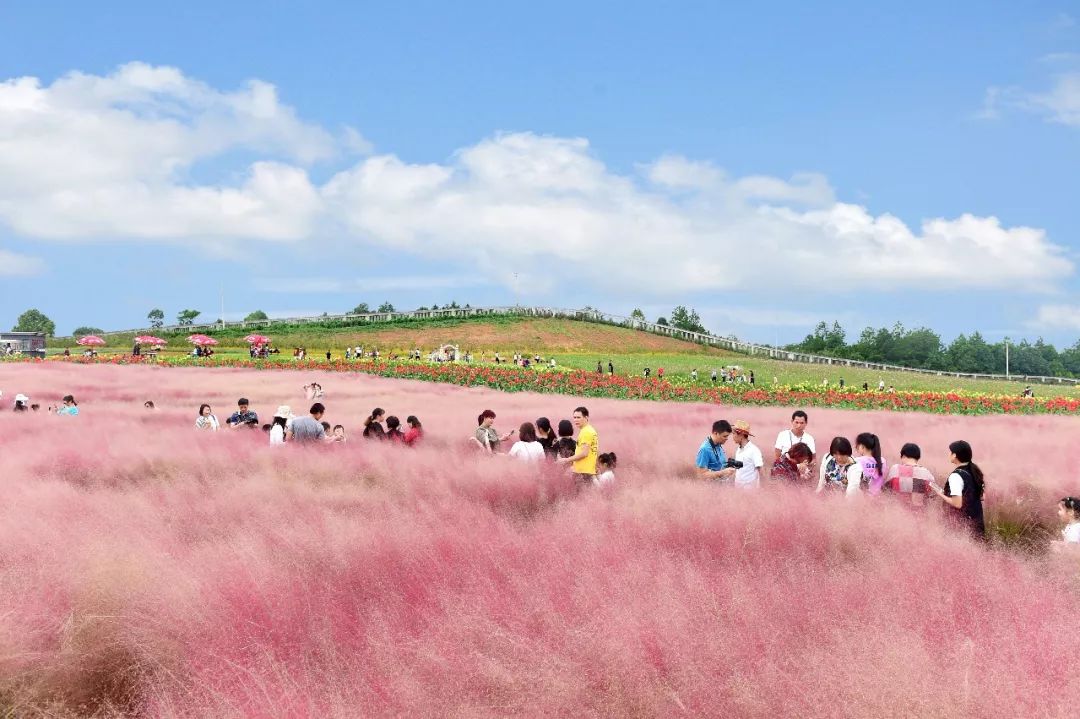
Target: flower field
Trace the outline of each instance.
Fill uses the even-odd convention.
[[[232,357],[194,359],[174,356],[156,360],[119,354],[94,358],[74,357],[52,357],[47,362],[69,362],[79,364],[134,364],[151,363],[161,366],[195,366],[266,370],[302,370],[364,373],[383,377],[404,378],[468,386],[480,386],[510,392],[523,391],[593,397],[758,406],[793,406],[971,415],[992,414],[1080,414],[1080,398],[1059,396],[1025,398],[1007,395],[957,392],[903,391],[893,393],[809,386],[788,386],[694,383],[683,377],[665,378],[601,374],[582,370],[523,369],[510,365],[442,363],[381,360],[346,361],[342,360],[255,360]]]
[[[582,400],[550,394],[379,377],[332,368],[274,369],[108,366],[49,362],[0,364],[4,409],[0,414],[0,568],[0,717],[188,717],[527,716],[1072,717],[1080,700],[1075,620],[1080,602],[1080,557],[1065,553],[972,544],[931,513],[919,519],[884,501],[833,501],[790,487],[742,493],[691,479],[689,464],[712,419],[748,419],[763,450],[787,423],[790,409],[587,399],[603,450],[619,453],[616,485],[610,492],[578,492],[566,475],[471,452],[465,444],[482,409],[493,408],[500,432],[541,415],[560,420]],[[921,443],[926,465],[942,477],[947,441],[967,438],[987,473],[990,521],[1051,527],[1057,497],[1080,491],[1069,449],[1080,424],[1073,416],[974,417],[815,408],[808,428],[820,441],[867,430],[880,434],[890,462],[904,441]],[[326,389],[327,421],[347,427],[348,445],[270,447],[259,429],[195,433],[197,406],[206,401],[223,421],[242,395],[265,421],[280,403],[305,411],[302,386],[315,379]],[[416,450],[360,440],[359,424],[374,406],[422,419],[427,435]],[[53,417],[43,409],[70,392],[79,401],[79,417]],[[16,414],[7,409],[17,391],[42,404],[42,411]]]

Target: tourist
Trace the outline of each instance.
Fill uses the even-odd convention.
[[[509,456],[527,462],[538,462],[544,459],[544,448],[538,440],[535,428],[531,422],[525,422],[520,427],[518,433],[518,440],[514,443],[509,452]]]
[[[608,367],[608,371],[609,375],[613,375],[614,373],[614,367],[612,362],[609,358]]]
[[[617,465],[617,456],[613,451],[608,453],[600,454],[597,459],[597,475],[595,481],[596,485],[600,487],[608,487],[613,485],[615,481],[615,477],[614,470]]]
[[[364,421],[363,426],[364,427],[362,435],[365,438],[384,438],[385,434],[384,428],[381,423],[386,415],[385,411],[381,408],[376,407]]]
[[[698,378],[698,373],[696,368],[693,368],[691,372],[691,377],[692,381],[696,382]]]
[[[775,480],[785,480],[795,483],[809,478],[809,470],[814,458],[813,452],[808,445],[802,442],[795,442],[787,451],[774,461],[771,471],[771,478]]]
[[[276,411],[273,418],[269,433],[269,440],[271,445],[280,445],[285,443],[292,415],[290,407],[286,405],[281,405]]]
[[[333,426],[331,437],[328,437],[328,441],[336,443],[347,443],[347,439],[344,427],[341,424]]]
[[[226,424],[234,428],[244,426],[251,428],[255,427],[259,425],[257,413],[249,409],[249,400],[246,398],[240,398],[237,403],[239,409],[229,417]]]
[[[577,444],[573,437],[574,429],[572,422],[564,419],[560,421],[557,427],[558,439],[555,444],[556,459],[573,457],[576,452]]]
[[[18,412],[24,412],[29,410],[30,401],[28,396],[21,394],[17,394],[14,399],[13,411]]]
[[[712,369],[711,374],[711,381],[714,386],[717,382],[717,371],[714,369]]]
[[[421,439],[423,435],[423,430],[421,422],[416,416],[411,415],[407,417],[406,422],[409,428],[404,435],[403,441],[406,446],[415,446]]]
[[[755,488],[760,486],[760,475],[764,462],[761,452],[751,440],[750,423],[738,419],[733,426],[733,436],[737,449],[735,459],[736,463],[741,463],[741,467],[737,464],[734,479],[735,485],[744,488]]]
[[[885,387],[885,383],[883,379],[879,379],[878,388],[878,392],[884,391]]]
[[[755,374],[753,370],[751,370],[749,376],[749,382],[751,385],[755,385]]]
[[[319,383],[313,381],[309,384],[303,386],[307,400],[321,399],[324,395],[323,389]]]
[[[817,455],[815,439],[805,430],[808,424],[808,414],[802,410],[796,410],[791,416],[791,425],[789,429],[781,431],[778,435],[774,447],[775,455],[773,460],[778,460],[795,444],[800,442],[806,444],[812,454]]]
[[[352,359],[352,351],[351,347],[346,347],[345,351],[344,352],[344,358],[347,362],[348,361]]]
[[[397,442],[404,442],[404,434],[400,429],[400,419],[396,416],[388,416],[386,419],[386,434],[385,438]]]
[[[332,356],[331,350],[327,350],[325,354],[326,361],[330,363]]]
[[[58,416],[78,416],[79,412],[77,404],[72,395],[67,395],[62,398],[62,406],[56,409],[55,411]],[[54,408],[50,407],[48,411],[52,412]]]
[[[1062,538],[1061,542],[1065,544],[1080,544],[1080,499],[1070,496],[1064,498],[1059,502],[1058,511],[1058,516],[1066,524],[1062,530]]]
[[[860,465],[852,457],[853,450],[850,441],[844,437],[834,437],[830,445],[829,456],[821,465],[819,480],[816,492],[820,493],[827,490],[831,492],[843,492],[849,496],[857,495],[860,490],[862,473]]]
[[[664,376],[665,371],[663,367],[659,367],[657,371],[657,373],[658,379],[662,380]]]
[[[496,430],[492,426],[497,415],[491,409],[485,409],[478,417],[478,427],[474,436],[475,441],[487,452],[493,454],[499,452],[499,447],[501,442],[510,439],[516,431],[512,429],[504,435],[500,436]]]
[[[599,374],[603,374],[603,370],[601,360],[600,362],[598,359],[596,372]]]
[[[725,420],[718,420],[713,423],[710,435],[707,435],[697,453],[695,464],[697,475],[700,479],[715,480],[732,480],[736,472],[735,468],[730,466],[723,446],[732,433],[732,428],[729,422]]]
[[[560,457],[557,462],[563,464],[570,464],[574,475],[580,484],[593,483],[596,473],[596,461],[599,454],[599,447],[598,434],[590,422],[588,409],[582,406],[575,409],[572,416],[572,422],[578,430],[575,454],[570,457]]]
[[[309,416],[293,419],[289,427],[287,437],[288,441],[294,441],[302,444],[325,440],[326,432],[322,424],[322,418],[326,409],[323,404],[316,402],[310,407]]]
[[[983,497],[985,489],[985,479],[982,470],[972,461],[973,455],[972,448],[968,442],[961,440],[949,444],[949,459],[954,468],[948,479],[944,488],[931,484],[931,489],[949,505],[957,511],[957,516],[975,537],[985,540],[985,524],[983,510]]]
[[[536,420],[535,425],[537,440],[544,449],[546,456],[550,459],[554,459],[556,455],[555,445],[557,437],[548,417],[541,417]]]
[[[840,389],[844,389],[845,387],[845,379],[842,377],[840,377],[838,383]]]
[[[860,433],[856,438],[855,444],[856,460],[860,466],[862,477],[862,483],[866,488],[871,496],[879,494],[884,483],[886,467],[881,455],[880,441],[877,436],[871,433]]]
[[[926,468],[918,464],[921,457],[921,450],[918,445],[911,443],[905,443],[901,449],[900,456],[900,462],[890,468],[883,490],[903,497],[906,505],[920,509],[926,507],[926,499],[930,491],[930,485],[935,481],[932,473]]]
[[[155,410],[156,406],[154,402],[150,400],[148,400],[144,402],[144,409],[149,410]]]
[[[643,375],[647,380],[650,376],[651,371],[649,367],[645,367],[643,371]]]
[[[219,425],[217,418],[212,412],[210,404],[201,404],[199,410],[199,414],[195,422],[195,428],[201,430],[214,431],[218,431]]]

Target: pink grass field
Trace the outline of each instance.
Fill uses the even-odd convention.
[[[0,716],[287,717],[433,716],[1073,717],[1080,705],[1080,559],[1071,554],[977,546],[955,533],[935,516],[919,519],[883,500],[844,501],[777,486],[746,493],[689,479],[693,456],[714,418],[750,420],[766,453],[792,410],[587,400],[603,449],[620,455],[613,491],[576,493],[570,479],[498,458],[477,457],[464,445],[482,408],[495,409],[501,432],[538,417],[566,418],[579,400],[338,374],[62,365],[0,365],[0,492]],[[823,447],[833,435],[880,434],[890,462],[904,441],[920,443],[927,466],[943,474],[949,440],[968,439],[987,475],[989,515],[1052,523],[1057,497],[1080,491],[1074,448],[1080,419],[1068,417],[954,417],[813,410],[809,429]],[[237,430],[198,435],[192,427],[199,403],[208,402],[223,422],[243,394],[266,422],[283,402],[302,415],[309,404],[300,387],[315,378],[326,388],[327,421],[350,429],[349,445],[270,447],[262,431]],[[428,436],[417,450],[362,441],[359,424],[374,406],[422,419]],[[44,408],[74,393],[82,414],[78,418],[49,417]],[[18,391],[43,405],[38,414],[9,411]]]

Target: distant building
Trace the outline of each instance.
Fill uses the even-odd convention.
[[[46,337],[44,333],[38,332],[0,332],[0,354],[7,355],[16,354],[44,358],[46,353],[45,349]]]

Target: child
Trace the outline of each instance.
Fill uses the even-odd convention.
[[[1070,496],[1064,498],[1059,502],[1058,515],[1066,525],[1062,531],[1063,542],[1067,544],[1080,544],[1080,499]]]
[[[614,470],[617,464],[617,458],[614,452],[600,454],[597,460],[597,475],[595,481],[596,485],[600,487],[610,486],[614,484],[615,480]]]
[[[329,441],[342,443],[346,443],[347,439],[343,425],[334,425],[332,435]]]

